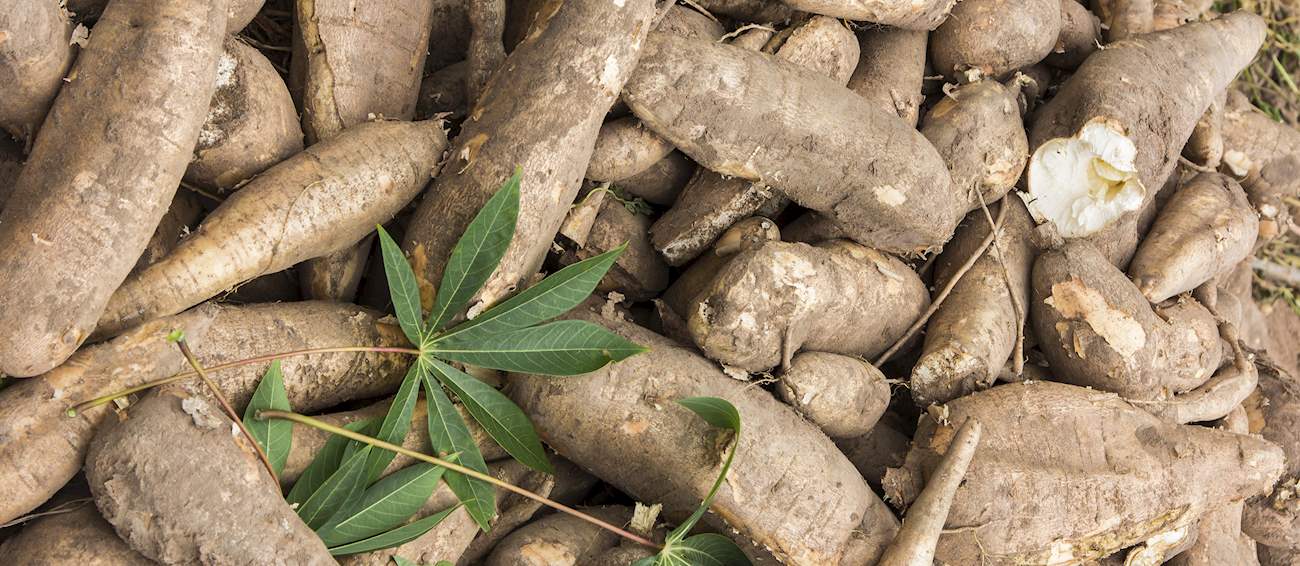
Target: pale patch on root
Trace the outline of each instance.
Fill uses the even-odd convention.
[[[1052,294],[1045,301],[1048,305],[1056,310],[1065,318],[1071,320],[1082,320],[1114,350],[1127,358],[1131,357],[1145,346],[1146,334],[1142,324],[1127,314],[1111,306],[1101,294],[1077,279],[1074,279],[1052,285]]]
[[[1140,208],[1144,201],[1146,190],[1139,179],[1135,168],[1136,146],[1123,132],[1123,128],[1111,121],[1098,118],[1089,122],[1074,137],[1053,139],[1041,145],[1031,157],[1028,172],[1028,210],[1037,222],[1052,222],[1063,237],[1070,238],[1083,237],[1098,232],[1125,213]]]
[[[1125,566],[1158,566],[1164,562],[1166,554],[1184,541],[1190,533],[1191,524],[1180,526],[1180,527],[1151,536],[1141,545],[1130,551],[1125,560]]]

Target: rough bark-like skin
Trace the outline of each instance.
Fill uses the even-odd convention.
[[[1033,269],[1029,321],[1056,380],[1117,393],[1130,400],[1168,400],[1172,395],[1195,388],[1209,379],[1219,366],[1223,351],[1213,315],[1190,296],[1152,308],[1137,287],[1087,242],[1077,241],[1039,255]]]
[[[222,203],[171,255],[128,280],[112,295],[95,335],[107,337],[141,322],[181,311],[253,277],[285,269],[301,261],[348,248],[374,230],[374,226],[390,219],[419,193],[435,170],[447,141],[440,121],[417,122],[375,122],[358,125],[336,138],[311,146],[303,152],[271,168]]]
[[[113,291],[128,274],[168,206],[188,163],[214,89],[214,77],[225,25],[225,2],[196,2],[184,0],[115,0],[106,10],[72,72],[76,77],[62,87],[0,220],[0,324],[0,373],[16,376],[39,375],[64,361],[88,336]]]
[[[964,200],[953,187],[939,154],[927,140],[896,116],[884,112],[822,74],[729,45],[702,42],[653,33],[638,70],[625,89],[623,98],[643,121],[700,164],[719,173],[761,182],[779,190],[801,205],[830,214],[861,243],[887,251],[916,252],[940,246],[951,235],[964,211]],[[719,80],[729,87],[719,90]]]
[[[448,119],[453,122],[458,122],[464,119],[468,111],[468,102],[465,85],[467,69],[467,64],[462,61],[447,66],[425,77],[422,82],[417,101],[417,107],[415,115],[417,119],[429,119],[440,113],[449,113]]]
[[[650,244],[648,233],[651,221],[647,216],[631,212],[621,203],[613,199],[605,199],[584,245],[579,249],[564,254],[560,261],[565,264],[575,263],[614,249],[627,243],[627,247],[597,286],[596,292],[603,294],[612,291],[618,292],[633,301],[649,300],[657,296],[668,286],[669,280],[668,268]]]
[[[1177,191],[1161,209],[1151,229],[1137,249],[1127,273],[1150,302],[1158,303],[1181,293],[1188,292],[1206,282],[1231,273],[1241,261],[1250,256],[1258,234],[1258,218],[1241,187],[1229,177],[1216,173],[1204,173],[1195,177]]]
[[[802,349],[872,358],[893,344],[928,306],[930,297],[923,282],[906,264],[891,256],[845,241],[830,241],[816,247],[797,243],[770,242],[757,249],[740,253],[719,272],[710,286],[687,311],[688,326],[695,344],[712,359],[750,371],[763,371],[778,365],[788,367],[792,354]]]
[[[237,34],[251,22],[264,5],[264,0],[228,0],[226,32],[229,35]],[[89,23],[89,20],[94,20],[100,17],[109,0],[65,0],[65,4],[69,11],[74,12],[77,20]]]
[[[581,185],[601,122],[635,66],[655,8],[651,0],[628,0],[624,2],[564,2],[540,15],[545,19],[507,58],[463,125],[445,170],[420,202],[402,246],[412,260],[424,304],[432,305],[448,255],[476,213],[517,167],[522,168],[521,209],[515,236],[500,265],[474,300],[493,305],[537,272]]]
[[[759,24],[782,22],[791,18],[795,11],[780,2],[769,0],[698,0],[694,2],[716,16],[725,16]]]
[[[1107,42],[1111,43],[1154,31],[1154,0],[1091,0],[1092,10],[1098,15],[1103,25],[1106,29],[1104,34]]]
[[[2,212],[20,174],[24,159],[21,146],[4,136],[0,136],[0,210]]]
[[[76,56],[76,49],[70,41],[74,27],[57,0],[5,0],[0,6],[0,100],[5,101],[0,107],[0,128],[16,139],[31,140],[41,125],[51,104],[63,83],[63,79]]]
[[[503,40],[507,6],[506,0],[475,0],[468,3],[467,14],[471,28],[471,32],[467,53],[466,98],[472,103],[477,100],[489,78],[502,64],[506,56]]]
[[[1200,19],[1213,5],[1213,0],[1155,0],[1153,11],[1153,30],[1158,31],[1169,29]]]
[[[940,539],[936,560],[950,564],[1010,564],[1075,563],[1098,558],[1172,528],[1190,523],[1217,506],[1266,490],[1283,470],[1283,453],[1276,445],[1258,438],[1210,428],[1165,423],[1112,394],[1051,382],[1001,385],[948,403],[947,424],[938,424],[928,415],[923,417],[904,468],[893,470],[886,479],[887,491],[905,504],[912,502],[952,438],[954,427],[972,417],[985,425],[981,442],[947,518],[947,531]]]
[[[468,19],[468,3],[464,0],[432,0],[432,27],[428,41],[428,52],[425,62],[425,73],[435,72],[465,58],[472,30]],[[508,51],[513,46],[513,42],[507,42],[505,46]],[[514,0],[509,11],[514,11]]]
[[[1242,185],[1254,205],[1268,216],[1273,216],[1282,205],[1281,197],[1300,196],[1300,132],[1284,124],[1278,123],[1256,108],[1240,92],[1232,91],[1229,95],[1223,126],[1225,165],[1232,166],[1231,152],[1238,152],[1247,160]],[[1273,206],[1273,214],[1268,214],[1267,206]]]
[[[92,503],[86,502],[83,506],[69,512],[45,516],[27,523],[19,533],[0,545],[0,555],[9,564],[31,566],[59,566],[72,564],[90,566],[148,566],[156,564],[133,550],[114,532],[113,527],[102,518]]]
[[[847,84],[848,88],[886,112],[893,112],[910,125],[915,126],[918,120],[920,106],[924,99],[922,92],[925,74],[928,32],[882,27],[869,27],[858,32],[860,55],[858,64]]]
[[[781,399],[811,421],[832,438],[852,438],[868,433],[888,406],[891,391],[884,375],[873,366],[857,358],[822,352],[806,352],[795,356],[789,369],[781,374],[777,391]]]
[[[791,565],[872,564],[897,529],[897,520],[863,481],[849,461],[819,431],[766,392],[724,375],[714,364],[686,348],[628,322],[603,316],[590,305],[577,308],[570,316],[602,324],[652,350],[575,380],[558,380],[541,376],[512,375],[508,392],[530,416],[544,440],[564,456],[641,501],[663,502],[666,519],[678,522],[691,513],[714,481],[723,455],[720,432],[672,401],[688,396],[707,395],[723,397],[735,405],[746,420],[733,466],[703,522],[728,534],[733,527]],[[792,472],[790,454],[798,454],[798,473]]]
[[[574,516],[562,513],[555,513],[543,517],[515,531],[500,541],[484,563],[484,566],[547,566],[565,564],[586,564],[601,554],[610,550],[622,539],[613,533],[595,526]],[[632,515],[630,508],[622,506],[610,506],[581,509],[585,513],[615,525],[624,525]]]
[[[167,255],[178,245],[182,238],[190,233],[191,228],[197,226],[203,212],[196,193],[186,190],[178,190],[167,212],[162,218],[133,269],[131,275],[134,275]]]
[[[368,344],[398,347],[407,343],[396,326],[379,322],[375,313],[350,305],[307,302],[236,307],[208,305],[177,316],[152,322],[109,342],[84,349],[64,365],[38,378],[14,384],[0,391],[0,478],[0,522],[8,521],[36,507],[58,490],[80,467],[85,450],[101,420],[112,415],[107,407],[92,408],[71,419],[64,413],[72,404],[188,370],[188,366],[174,344],[165,341],[172,329],[183,330],[193,350],[206,367],[261,355],[307,348]],[[282,363],[288,397],[295,410],[310,411],[335,405],[346,400],[384,395],[394,390],[404,374],[409,357],[392,354],[335,353],[285,358]],[[269,364],[253,364],[211,374],[237,408],[247,402]]]
[[[936,148],[947,164],[954,186],[965,193],[968,210],[980,209],[981,203],[977,190],[987,205],[1002,198],[1018,181],[1028,159],[1028,144],[1016,91],[990,79],[959,87],[930,108],[923,121],[920,131]]]
[[[1177,28],[1119,42],[1089,57],[1062,86],[1054,98],[1038,110],[1029,135],[1031,153],[1049,139],[1074,136],[1085,123],[1099,117],[1117,121],[1137,146],[1136,171],[1147,192],[1146,210],[1176,167],[1181,150],[1197,122],[1216,96],[1254,56],[1265,36],[1264,20],[1250,13],[1235,12],[1211,21],[1191,23]],[[1140,220],[1146,211],[1132,211],[1090,237],[1116,266],[1126,266],[1145,228]],[[1155,99],[1142,93],[1170,93]]]
[[[934,68],[954,82],[965,76],[967,71],[976,71],[984,78],[999,78],[1016,69],[1041,62],[1055,47],[1061,28],[1060,0],[963,0],[953,8],[950,17],[931,34],[929,54]]]
[[[623,179],[616,184],[617,188],[628,195],[639,197],[654,205],[667,206],[672,205],[697,170],[696,164],[680,152],[674,151],[637,175]]]
[[[1245,404],[1251,420],[1251,431],[1280,446],[1286,454],[1287,467],[1283,479],[1272,492],[1247,501],[1242,520],[1242,527],[1245,533],[1262,545],[1284,548],[1300,549],[1300,504],[1295,500],[1296,479],[1300,477],[1300,408],[1300,387],[1293,376],[1281,372],[1267,364],[1261,364],[1257,393]]]
[[[1187,143],[1182,150],[1182,155],[1197,165],[1214,169],[1218,168],[1224,153],[1223,124],[1227,94],[1226,90],[1217,95],[1196,125]]]
[[[867,434],[854,438],[839,439],[835,442],[840,449],[850,460],[873,489],[880,491],[882,481],[888,468],[902,466],[911,444],[911,439],[903,423],[903,418],[892,412],[886,412]]]
[[[1096,51],[1101,40],[1101,29],[1099,19],[1077,0],[1060,0],[1060,30],[1051,52],[1044,59],[1045,63],[1058,69],[1071,70],[1075,69],[1089,56]]]
[[[223,191],[231,188],[302,150],[303,136],[297,113],[287,88],[272,64],[256,49],[234,38],[228,38],[218,63],[217,86],[191,162],[185,174],[186,181],[202,188]]]
[[[1018,335],[1023,331],[1029,304],[1029,278],[1036,254],[1030,240],[1034,224],[1021,199],[1015,196],[1003,200],[999,206],[1009,206],[999,238],[965,274],[928,322],[921,358],[912,369],[910,390],[914,401],[920,406],[945,402],[991,386],[1012,355]],[[969,214],[935,263],[935,287],[940,288],[946,285],[956,270],[969,259],[989,233],[989,223],[982,209]],[[999,259],[999,248],[1004,255]]]
[[[111,420],[98,434],[87,455],[86,476],[101,512],[131,547],[150,558],[166,564],[199,563],[215,565],[262,564],[335,564],[322,542],[283,500],[279,489],[244,436],[231,436],[233,424],[215,402],[166,388],[130,407],[128,418]]]
[[[914,30],[932,30],[939,26],[948,16],[950,10],[955,10],[954,5],[957,0],[918,0],[907,2],[901,2],[894,0],[781,0],[788,6],[797,10],[852,20],[860,20]]]
[[[674,147],[666,140],[644,127],[636,116],[627,116],[607,122],[601,126],[593,153],[585,174],[586,178],[600,182],[618,181],[641,173],[673,151]]]

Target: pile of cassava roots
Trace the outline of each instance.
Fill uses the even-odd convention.
[[[200,0],[0,0],[0,564],[189,564],[716,565],[1300,565],[1300,318],[1284,307],[1263,311],[1252,297],[1256,249],[1300,230],[1300,132],[1270,118],[1233,86],[1270,34],[1264,17],[1207,0]],[[560,377],[455,364],[523,410],[555,466],[548,474],[521,464],[480,429],[469,427],[491,475],[656,543],[645,544],[512,491],[498,491],[489,530],[468,515],[455,485],[414,503],[412,521],[442,513],[436,527],[378,551],[339,553],[283,494],[312,477],[318,454],[344,450],[327,432],[296,423],[278,478],[221,403],[243,416],[274,357],[291,410],[340,426],[382,415],[414,362],[380,241],[401,246],[424,310],[431,310],[471,221],[516,171],[519,175],[516,229],[495,268],[452,319],[468,321],[566,267],[622,248],[589,297],[558,319],[596,324],[648,350],[582,375]],[[746,559],[654,558],[703,500],[709,508],[694,530],[734,540]],[[688,396],[726,399],[744,424],[729,433],[675,402]],[[432,455],[433,400],[418,402],[404,446]],[[403,455],[382,471],[385,478],[424,478]],[[202,364],[211,374],[143,388]]]

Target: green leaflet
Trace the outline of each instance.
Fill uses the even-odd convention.
[[[365,486],[367,463],[371,447],[367,446],[350,455],[337,470],[297,508],[297,514],[309,527],[316,529],[323,525],[341,508],[353,500]]]
[[[375,437],[386,442],[400,446],[405,438],[409,430],[413,412],[419,395],[421,376],[425,367],[423,360],[417,360],[408,370]],[[371,451],[366,480],[367,484],[379,477],[383,470],[395,457],[395,453],[385,450],[377,449]]]
[[[245,427],[265,452],[277,477],[281,474],[291,448],[293,423],[287,420],[275,419],[260,420],[255,417],[260,410],[273,410],[292,411],[284,387],[280,361],[273,360],[260,382],[246,408],[242,420]]]
[[[461,417],[438,383],[426,374],[424,381],[428,410],[428,425],[431,444],[437,453],[460,453],[456,463],[487,475],[488,470],[481,453]],[[450,470],[444,474],[444,480],[464,505],[471,516],[486,533],[490,527],[490,522],[496,511],[494,488],[490,484]]]
[[[496,389],[453,367],[435,359],[431,361],[433,373],[441,383],[453,391],[470,414],[502,448],[518,461],[534,469],[548,473],[554,473],[553,468],[547,459],[544,448],[531,422],[519,407]]]
[[[667,544],[656,557],[637,561],[636,566],[655,564],[659,566],[751,566],[750,561],[733,541],[721,535],[707,533],[693,536],[674,544]]]
[[[294,484],[286,498],[287,503],[301,505],[332,475],[351,452],[350,447],[361,444],[340,436],[330,436],[322,448]],[[369,427],[378,423],[378,419],[367,419],[343,425],[345,429],[355,432],[363,432]]]
[[[412,269],[398,245],[382,227],[378,225],[377,229],[381,246],[381,252],[390,295],[399,324],[407,338],[413,344],[421,344],[423,339],[421,308],[419,288]]]
[[[367,489],[358,500],[334,515],[326,525],[316,531],[326,546],[338,546],[371,537],[397,527],[420,509],[433,493],[444,472],[444,468],[421,462],[397,471],[383,478]]]
[[[430,313],[426,327],[428,333],[440,331],[458,312],[462,310],[475,293],[483,286],[499,264],[514,236],[520,203],[520,186],[522,171],[516,168],[515,173],[487,202],[471,222],[453,250],[444,270],[434,307]]]
[[[460,506],[455,506],[424,518],[367,539],[339,546],[328,548],[331,555],[337,556],[371,551],[394,547],[416,539],[436,526]]]
[[[627,248],[625,244],[615,249],[569,266],[549,276],[539,283],[492,307],[475,318],[460,324],[434,339],[435,344],[455,337],[460,343],[470,343],[498,334],[528,327],[563,314],[586,299],[617,258]]]
[[[691,397],[678,400],[679,404],[692,411],[713,426],[730,430],[734,434],[728,454],[716,480],[700,506],[682,523],[668,535],[665,546],[672,547],[682,540],[702,517],[709,507],[726,476],[733,461],[739,442],[741,423],[739,413],[732,404],[725,400],[713,397]]]
[[[470,341],[454,338],[437,344],[431,353],[439,357],[482,367],[525,373],[567,376],[591,372],[611,363],[649,350],[590,322],[575,320],[563,320]]]

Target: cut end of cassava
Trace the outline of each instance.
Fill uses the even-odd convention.
[[[1118,123],[1102,118],[1095,118],[1089,122],[1073,137],[1052,139],[1041,145],[1031,157],[1028,174],[1028,209],[1037,222],[1052,222],[1063,237],[1074,238],[1089,236],[1101,230],[1129,211],[1137,210],[1144,202],[1146,190],[1137,175],[1135,164],[1136,146]]]
[[[954,399],[989,387],[997,376],[992,375],[986,362],[955,343],[947,343],[935,350],[926,352],[913,369],[911,375],[911,391],[913,399],[917,406],[924,407],[937,403],[942,404]]]

